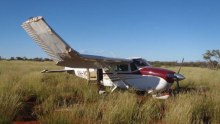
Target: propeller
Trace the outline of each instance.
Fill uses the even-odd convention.
[[[179,81],[182,75],[180,75],[180,70],[181,72],[182,65],[184,61],[184,58],[183,58],[178,71],[176,75],[176,81],[177,85],[176,86],[177,93],[179,93],[180,86],[179,85]]]

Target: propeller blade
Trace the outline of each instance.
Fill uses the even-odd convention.
[[[183,58],[179,69],[178,72],[179,75],[181,68],[184,61],[184,58]]]

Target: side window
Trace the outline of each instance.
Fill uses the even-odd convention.
[[[121,65],[117,65],[116,70],[114,71],[121,72],[125,72],[129,71],[129,69],[128,64],[123,64]]]

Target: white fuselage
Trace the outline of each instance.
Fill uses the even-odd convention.
[[[157,76],[151,76],[149,75],[147,76],[139,74],[125,73],[124,74],[122,73],[115,74],[111,73],[106,73],[103,68],[103,76],[102,85],[109,87],[117,87],[121,89],[123,89],[134,88],[135,90],[151,92],[156,91],[160,91],[168,88],[172,85],[162,78]],[[76,76],[89,80],[96,79],[96,73],[97,69],[76,68],[73,68],[65,67],[65,70],[74,70]],[[89,73],[89,78],[88,76]]]

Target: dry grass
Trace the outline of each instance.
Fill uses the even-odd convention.
[[[155,100],[148,95],[142,96],[138,96],[132,91],[115,91],[114,93],[105,95],[98,95],[96,85],[91,84],[87,85],[86,81],[71,75],[64,73],[42,74],[39,72],[44,69],[60,69],[51,62],[39,62],[17,61],[0,61],[0,123],[10,123],[19,109],[21,109],[23,103],[22,100],[25,96],[36,95],[37,97],[37,104],[33,111],[37,116],[40,122],[58,124],[62,123],[66,124],[79,123],[135,123],[162,123],[166,124],[173,123],[185,124],[192,123],[220,123],[220,94],[219,90],[220,84],[220,71],[209,70],[205,68],[201,68],[183,67],[181,71],[187,78],[179,84],[182,88],[180,94],[172,97],[167,100]],[[169,68],[169,69],[178,70],[178,68]]]

